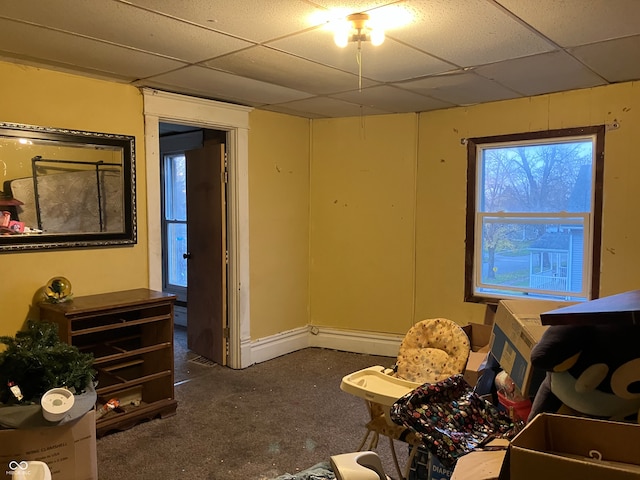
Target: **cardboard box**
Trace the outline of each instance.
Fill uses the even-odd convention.
[[[477,352],[482,350],[489,345],[491,339],[492,325],[486,324],[471,323],[462,327],[469,338],[472,351]]]
[[[499,480],[502,467],[506,453],[506,450],[482,451],[474,451],[458,459],[454,470],[450,480]]]
[[[23,461],[35,460],[45,462],[51,471],[53,480],[98,480],[97,464],[95,411],[91,410],[77,420],[56,426],[36,428],[12,429],[0,430],[0,479],[11,479],[14,474],[9,465],[16,465]]]
[[[410,466],[409,475],[407,480],[450,480],[453,472],[453,468],[445,468],[436,457],[424,448],[418,447],[416,454]]]
[[[503,472],[508,472],[511,480],[564,480],[569,479],[592,480],[621,480],[640,479],[640,425],[553,414],[539,414],[512,440]]]
[[[486,364],[486,360],[489,349],[489,345],[491,337],[492,326],[484,324],[469,324],[462,327],[470,340],[471,346],[471,350],[467,364],[464,373],[464,378],[470,385],[475,386],[478,380],[481,376]]]
[[[534,395],[544,376],[543,372],[537,372],[534,379],[534,372],[530,362],[530,356],[532,348],[540,339],[543,333],[549,327],[541,325],[540,314],[552,310],[572,304],[564,302],[537,300],[501,300],[499,304],[496,313],[491,337],[490,350],[501,366],[510,376],[523,395]]]

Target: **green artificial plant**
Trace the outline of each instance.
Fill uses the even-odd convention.
[[[53,388],[65,387],[77,394],[84,392],[87,387],[92,384],[94,375],[92,354],[80,352],[77,347],[59,341],[57,324],[28,320],[26,330],[17,332],[15,337],[0,336],[0,343],[7,347],[0,354],[0,402],[5,404],[22,403],[38,403],[45,392]],[[18,387],[23,397],[20,402],[11,388],[12,385]]]

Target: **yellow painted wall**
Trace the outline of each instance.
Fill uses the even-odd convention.
[[[640,266],[640,214],[634,203],[640,189],[640,166],[634,146],[640,135],[640,83],[623,84],[462,108],[415,114],[312,120],[256,110],[250,114],[249,165],[251,339],[258,339],[309,324],[363,331],[404,333],[415,320],[443,315],[462,323],[484,321],[486,307],[463,302],[466,174],[466,149],[460,142],[461,138],[619,122],[621,128],[607,132],[605,145],[604,206],[601,291],[603,296],[639,288],[637,279]],[[29,316],[34,294],[53,276],[64,275],[72,281],[75,295],[81,295],[148,286],[145,169],[142,96],[135,87],[0,62],[0,121],[134,135],[136,139],[138,239],[137,246],[0,254],[0,312],[0,335],[15,333]]]
[[[416,317],[446,316],[462,323],[483,321],[486,312],[483,306],[463,302],[466,198],[466,149],[459,140],[465,138],[604,124],[620,122],[620,129],[607,131],[605,138],[605,153],[601,297],[639,288],[640,254],[640,212],[635,206],[640,186],[640,166],[635,145],[640,134],[640,83],[628,83],[616,85],[448,110],[420,114],[418,167],[416,285]]]
[[[251,303],[251,339],[257,339],[308,325],[309,265],[309,119],[256,110],[250,113],[249,156],[249,212]]]
[[[370,331],[404,333],[410,324],[425,318],[448,317],[462,324],[484,321],[493,315],[485,305],[464,302],[464,276],[467,166],[465,138],[620,122],[620,129],[607,131],[605,143],[604,206],[603,215],[601,297],[639,288],[640,254],[640,212],[634,205],[640,189],[640,167],[635,146],[640,135],[640,83],[626,83],[610,86],[419,114],[416,121],[414,115],[396,115],[359,118],[314,120],[312,126],[311,180],[311,276],[310,287],[311,323],[323,326]]]
[[[75,296],[148,286],[144,131],[142,97],[138,89],[131,86],[97,80],[14,64],[0,62],[0,121],[70,129],[131,135],[136,136],[138,243],[134,246],[92,249],[78,249],[14,253],[0,253],[0,335],[14,335],[23,325],[27,318],[36,318],[38,312],[30,307],[38,290],[53,276],[63,275],[71,281]],[[6,162],[11,160],[2,158]]]
[[[311,197],[311,266],[310,299],[312,324],[353,330],[404,333],[413,323],[415,177],[416,155],[416,114],[313,120],[312,132],[311,171],[310,193]]]

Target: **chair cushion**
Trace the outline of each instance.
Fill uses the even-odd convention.
[[[396,376],[411,381],[422,384],[439,382],[451,376],[464,372],[470,351],[470,343],[468,337],[458,324],[448,319],[442,318],[422,320],[414,325],[406,334],[401,344],[397,359],[397,369]]]

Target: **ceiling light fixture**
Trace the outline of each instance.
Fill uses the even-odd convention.
[[[381,45],[384,41],[385,37],[384,31],[382,27],[372,22],[368,13],[355,13],[349,15],[343,20],[337,23],[334,33],[334,40],[337,46],[342,48],[346,47],[349,42],[357,42],[359,46],[363,41],[371,41],[372,45],[377,46]]]
[[[334,28],[334,41],[338,47],[343,48],[347,46],[349,42],[357,43],[357,50],[356,57],[358,65],[358,76],[359,92],[362,88],[362,42],[370,41],[373,46],[379,46],[384,42],[385,36],[383,28],[379,25],[372,21],[370,15],[366,13],[353,13],[335,23]]]

